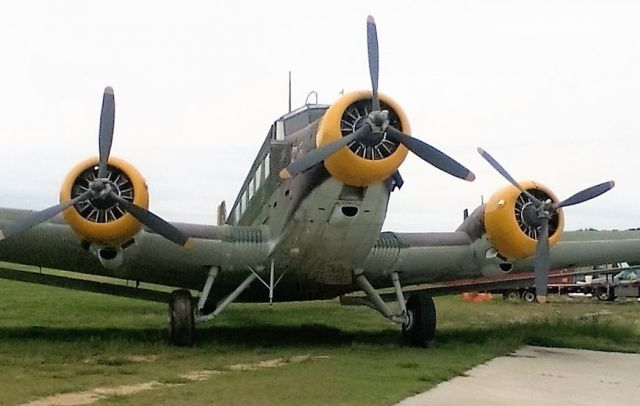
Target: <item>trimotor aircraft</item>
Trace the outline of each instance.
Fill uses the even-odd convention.
[[[454,232],[420,233],[381,232],[391,194],[404,183],[398,170],[409,151],[442,171],[471,182],[476,176],[448,155],[410,135],[409,120],[397,102],[378,92],[378,42],[375,20],[367,18],[368,59],[372,90],[345,94],[331,105],[307,104],[278,118],[271,126],[228,215],[221,204],[218,225],[170,223],[150,212],[148,188],[140,173],[131,164],[110,155],[115,117],[114,91],[108,86],[104,91],[99,130],[99,156],[81,162],[69,172],[61,187],[60,203],[39,212],[0,208],[0,261],[39,266],[39,271],[0,269],[0,278],[11,279],[170,303],[170,343],[189,346],[194,340],[195,323],[214,319],[232,302],[263,302],[329,299],[361,291],[363,302],[402,327],[402,336],[409,345],[423,346],[433,340],[436,326],[436,310],[428,290],[414,288],[420,284],[508,274],[534,270],[538,300],[545,301],[548,269],[640,260],[640,232],[565,232],[561,240],[564,222],[563,207],[589,200],[613,188],[613,181],[596,185],[561,201],[546,187],[532,181],[518,182],[488,153],[479,148],[480,154],[510,182],[474,211]],[[104,280],[78,277],[82,274],[100,275]],[[386,303],[389,298],[397,302],[397,310]],[[133,287],[112,279],[137,282]],[[171,289],[154,289],[157,284]]]

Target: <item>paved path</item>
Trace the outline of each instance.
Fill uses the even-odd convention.
[[[398,406],[430,405],[507,405],[511,406],[544,405],[621,405],[640,405],[640,354],[627,354],[568,349],[535,347],[529,346],[521,349],[509,356],[499,357],[468,371],[466,376],[461,376],[440,384],[429,391],[401,401]]]

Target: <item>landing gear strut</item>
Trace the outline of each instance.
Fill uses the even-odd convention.
[[[394,322],[402,325],[402,337],[404,342],[409,345],[413,346],[428,347],[433,340],[435,335],[436,321],[436,312],[434,303],[432,298],[424,294],[416,293],[410,296],[406,303],[400,284],[400,277],[396,271],[390,274],[393,284],[396,298],[400,310],[400,314],[394,314],[384,301],[377,291],[371,285],[364,274],[360,270],[356,270],[355,275],[355,282],[365,293],[369,300],[365,304],[377,310],[384,316]]]
[[[171,293],[169,304],[169,314],[170,318],[169,333],[169,343],[173,345],[182,346],[192,346],[194,339],[195,323],[213,319],[219,315],[226,307],[237,299],[251,284],[255,279],[260,277],[253,269],[249,268],[251,272],[243,282],[227,296],[216,305],[213,311],[205,314],[205,306],[214,282],[220,271],[218,267],[212,267],[207,278],[196,307],[190,292],[187,290],[177,290]],[[272,299],[273,289],[278,282],[273,283],[273,275],[271,281],[270,300]],[[272,266],[272,276],[273,274],[273,264]]]
[[[191,346],[193,343],[195,326],[193,300],[191,294],[188,290],[177,290],[171,293],[169,304],[169,315],[170,319],[169,332],[169,340],[170,344],[180,346]]]

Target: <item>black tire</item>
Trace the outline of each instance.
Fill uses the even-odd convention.
[[[614,288],[606,289],[608,288],[603,287],[599,287],[596,291],[596,295],[599,300],[602,301],[614,301],[616,297]]]
[[[434,340],[436,325],[436,309],[432,298],[422,294],[417,294],[409,297],[406,304],[408,322],[403,324],[402,329],[402,334],[403,340],[407,345],[421,347],[427,347]]]
[[[188,290],[177,290],[171,293],[169,304],[169,343],[178,346],[189,346],[193,345],[195,325],[193,306],[193,300],[191,294]]]
[[[510,289],[503,293],[503,299],[506,300],[518,300],[522,297],[521,296],[520,292],[516,289]]]
[[[596,293],[596,297],[601,301],[606,301],[608,298],[608,293],[606,289],[602,288],[597,288]]]
[[[522,300],[527,303],[533,303],[536,301],[537,297],[535,291],[531,290],[532,289],[528,289],[522,292]]]

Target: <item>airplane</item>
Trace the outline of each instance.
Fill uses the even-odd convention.
[[[613,182],[604,182],[560,201],[547,187],[533,181],[517,182],[486,150],[477,150],[509,183],[470,214],[454,232],[381,232],[391,194],[403,185],[399,169],[409,152],[435,167],[462,180],[473,181],[475,174],[440,150],[412,136],[407,116],[394,100],[378,91],[379,55],[377,29],[373,17],[368,16],[366,27],[371,90],[345,93],[333,105],[307,104],[278,118],[270,128],[230,210],[219,206],[218,225],[170,223],[148,210],[150,197],[143,177],[130,163],[110,155],[115,120],[115,98],[111,86],[104,90],[99,129],[99,155],[78,163],[63,180],[59,203],[39,212],[10,208],[0,209],[0,261],[41,267],[39,272],[2,267],[1,278],[165,302],[169,305],[169,343],[188,347],[195,342],[195,324],[214,319],[233,302],[274,302],[330,299],[361,291],[365,303],[401,327],[403,341],[412,346],[426,346],[434,340],[437,319],[433,298],[421,284],[490,276],[498,278],[512,273],[534,271],[538,300],[544,303],[549,269],[640,260],[640,232],[579,231],[563,233],[564,217],[563,208],[589,200],[613,188]],[[106,277],[99,281],[77,276],[83,274]],[[109,280],[136,281],[136,286],[113,282]],[[387,303],[390,297],[397,303],[397,311]]]

